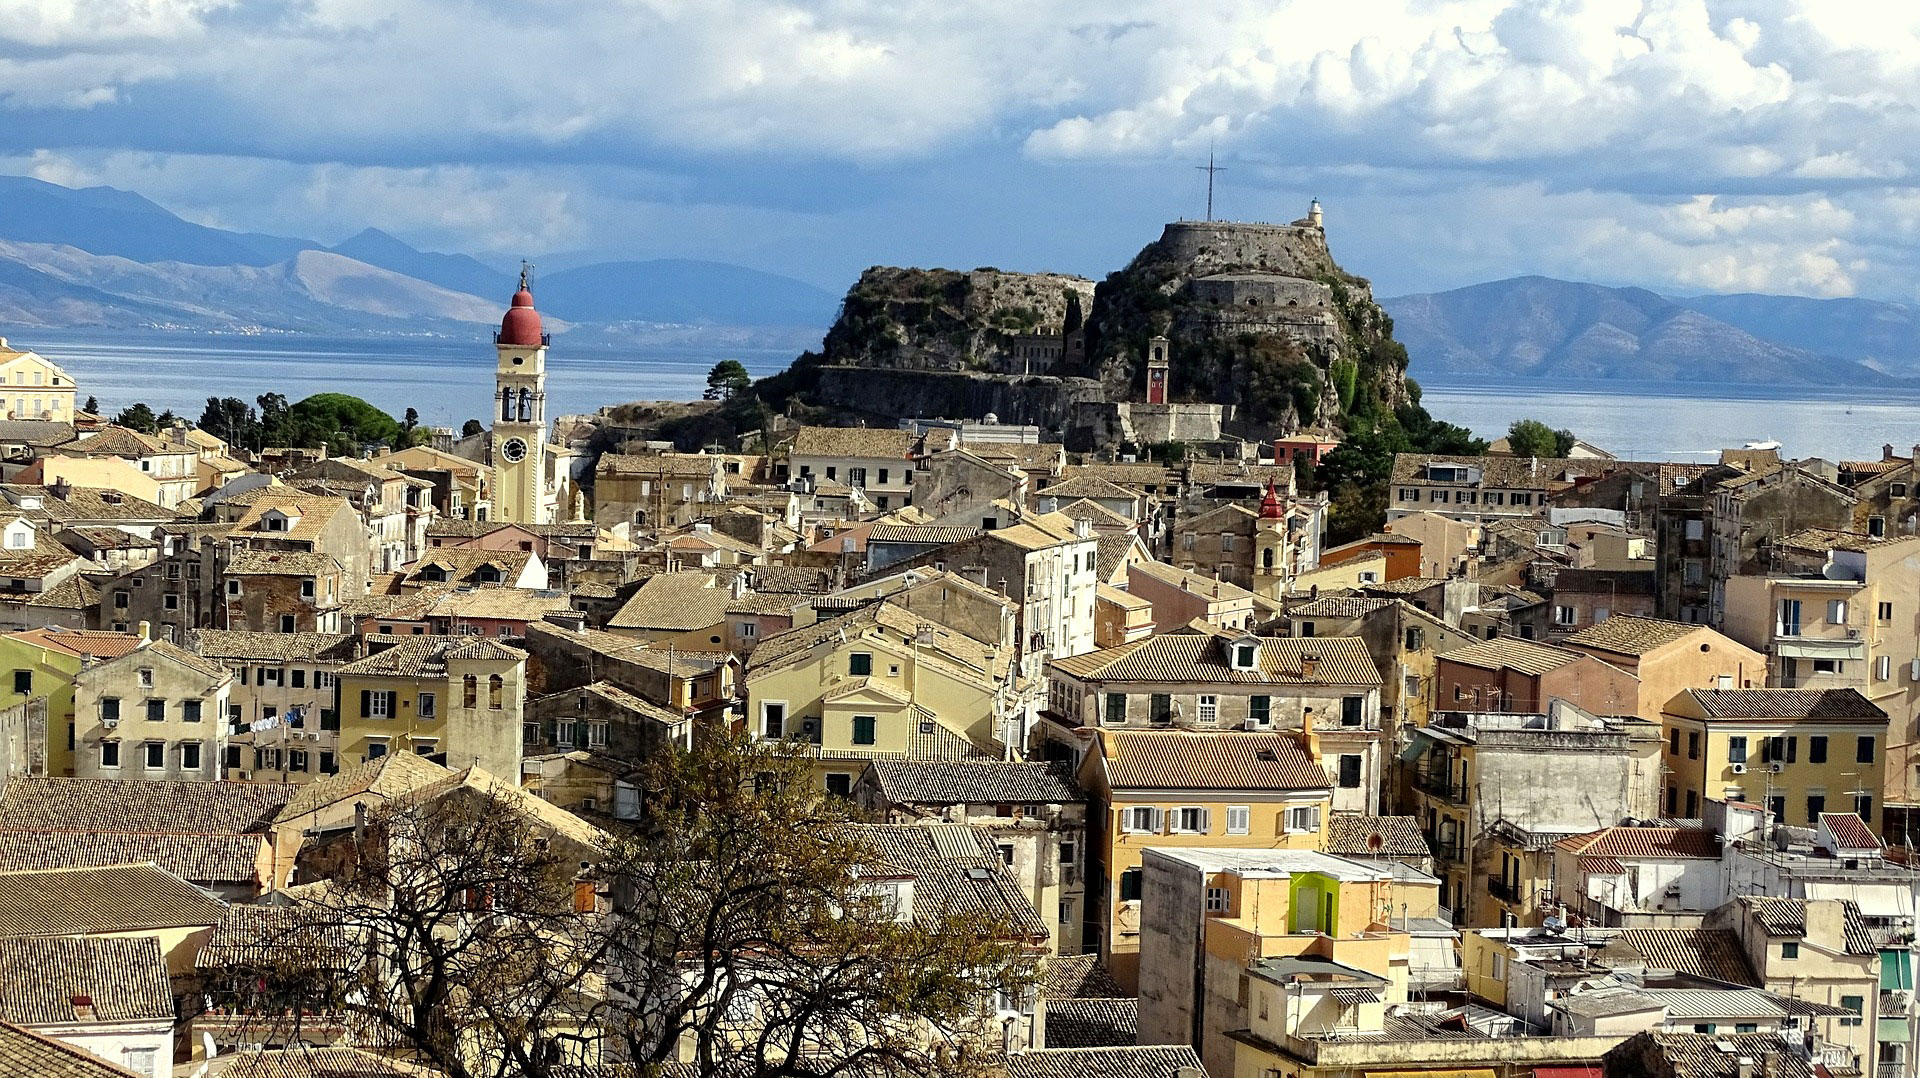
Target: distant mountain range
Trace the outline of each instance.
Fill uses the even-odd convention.
[[[118,329],[169,328],[209,331],[275,331],[323,334],[470,333],[500,317],[515,286],[516,275],[467,255],[423,252],[373,227],[333,247],[300,238],[234,232],[191,223],[137,194],[108,187],[72,189],[28,178],[0,176],[0,324]],[[665,323],[681,336],[704,331],[736,339],[743,331],[816,336],[831,322],[839,297],[799,280],[723,263],[675,260],[588,264],[539,277],[537,300],[552,329],[618,337],[661,332]]]
[[[1381,303],[1395,319],[1395,337],[1408,348],[1412,374],[1745,383],[1887,384],[1920,374],[1920,344],[1912,335],[1920,313],[1903,305],[1863,300],[1823,300],[1755,294],[1674,298],[1633,287],[1612,287],[1529,275],[1441,292],[1388,298]]]

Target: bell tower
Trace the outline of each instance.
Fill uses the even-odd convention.
[[[1253,590],[1256,595],[1275,600],[1283,598],[1288,578],[1286,511],[1274,485],[1270,480],[1254,526],[1254,541]]]
[[[545,333],[530,290],[530,268],[523,264],[519,287],[496,335],[497,366],[489,460],[494,469],[493,518],[507,523],[552,524],[555,516],[546,449],[545,368],[549,336]]]

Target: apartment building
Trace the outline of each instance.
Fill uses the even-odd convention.
[[[1798,827],[1814,827],[1829,809],[1851,810],[1874,827],[1881,818],[1885,777],[1884,753],[1889,729],[1888,714],[1854,688],[1814,689],[1765,688],[1689,690],[1672,699],[1663,713],[1665,781],[1661,808],[1668,818],[1697,818],[1707,800],[1763,804],[1776,822]]]
[[[229,731],[226,719],[234,676],[226,666],[165,641],[150,641],[130,651],[83,667],[74,676],[73,774],[85,778],[121,778],[154,781],[209,780],[222,778]]]
[[[527,653],[485,637],[421,637],[401,637],[384,648],[335,670],[335,710],[340,719],[339,752],[344,763],[361,763],[392,753],[414,753],[446,766],[479,767],[498,776],[520,776],[526,685]]]

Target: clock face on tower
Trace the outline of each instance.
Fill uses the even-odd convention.
[[[505,441],[501,448],[502,458],[511,463],[517,463],[525,458],[528,448],[527,444],[522,438],[514,437]]]

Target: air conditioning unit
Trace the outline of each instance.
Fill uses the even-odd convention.
[[[1735,763],[1729,766],[1731,773],[1735,775],[1744,775],[1747,771],[1747,766],[1742,763]]]
[[[114,719],[102,719],[102,726],[107,729],[115,729],[119,724],[120,720],[116,718]]]
[[[1858,628],[1851,627],[1846,630],[1847,639],[1856,640],[1860,638],[1862,631]]]
[[[1769,771],[1774,774],[1778,774],[1784,771],[1784,764],[1777,762],[1769,764]]]

